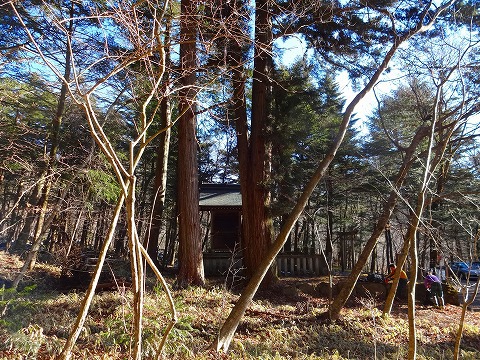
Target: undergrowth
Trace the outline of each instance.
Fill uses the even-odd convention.
[[[326,302],[311,298],[284,298],[275,292],[264,298],[255,300],[247,312],[235,335],[228,354],[217,354],[207,348],[215,339],[222,321],[232,308],[238,296],[218,286],[211,286],[205,289],[193,288],[174,290],[174,298],[179,316],[178,321],[170,335],[164,350],[164,359],[368,359],[402,359],[406,358],[408,339],[408,323],[404,317],[381,317],[381,312],[376,302],[364,303],[344,310],[342,319],[334,323],[326,323],[318,316],[326,310]],[[60,353],[79,309],[84,294],[75,292],[65,294],[40,288],[28,287],[19,292],[4,289],[0,291],[0,359],[50,359]],[[132,332],[132,297],[129,291],[118,289],[118,291],[100,293],[96,295],[74,352],[74,359],[126,359],[130,355]],[[153,358],[156,348],[171,317],[165,295],[160,287],[149,288],[145,298],[144,317],[143,355],[145,359]],[[428,324],[427,320],[419,319],[418,359],[451,359],[456,326],[451,325],[443,327],[439,324]],[[466,323],[462,359],[480,359],[478,344],[480,328]]]

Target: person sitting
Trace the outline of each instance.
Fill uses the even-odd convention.
[[[436,307],[443,309],[444,308],[444,304],[443,291],[441,282],[438,277],[434,275],[430,270],[424,280],[424,284],[426,291],[426,296],[427,300],[432,299]]]
[[[398,298],[405,299],[406,297],[406,289],[408,281],[408,278],[406,273],[401,268],[400,270],[400,277],[396,293],[396,297]],[[392,283],[395,275],[396,270],[396,266],[393,263],[388,266],[390,272],[385,279],[385,283],[387,284]]]

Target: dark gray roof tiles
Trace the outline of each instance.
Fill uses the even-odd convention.
[[[199,205],[201,210],[205,210],[213,208],[241,208],[242,204],[241,194],[240,189],[240,185],[236,184],[201,184],[200,189]]]

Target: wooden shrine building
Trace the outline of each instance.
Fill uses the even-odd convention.
[[[241,220],[242,202],[239,184],[203,184],[200,186],[199,207],[200,211],[209,213],[204,245],[204,266],[206,275],[221,275],[227,271],[235,261],[237,267],[241,267]]]
[[[239,184],[202,184],[200,188],[199,205],[200,212],[209,214],[203,226],[204,237],[203,256],[205,274],[212,276],[225,276],[230,271],[237,271],[242,268],[242,234],[241,230],[242,214],[242,202]],[[319,275],[323,272],[324,264],[324,257],[320,254],[285,253],[278,254],[276,262],[276,271],[279,276]]]

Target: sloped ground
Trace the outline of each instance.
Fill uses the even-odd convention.
[[[406,359],[408,339],[407,304],[395,304],[391,318],[380,318],[383,303],[373,298],[354,301],[345,309],[341,320],[333,324],[323,323],[320,318],[327,308],[327,299],[293,290],[301,283],[304,290],[319,279],[283,279],[269,291],[260,293],[247,312],[233,340],[230,351],[226,354],[217,354],[207,349],[214,339],[221,324],[236,301],[238,294],[223,289],[223,280],[211,281],[206,289],[194,288],[173,291],[178,313],[178,321],[167,343],[164,353],[164,359]],[[3,290],[0,295],[0,359],[52,359],[61,351],[84,294],[80,291],[61,292],[53,289],[60,273],[58,268],[40,263],[28,276],[19,291]],[[131,295],[127,288],[119,287],[116,291],[102,292],[96,296],[83,331],[75,349],[74,359],[128,359],[131,331]],[[416,319],[418,338],[418,359],[451,359],[455,335],[460,317],[461,307],[448,305],[445,310],[439,310],[417,304]],[[145,302],[144,359],[152,358],[170,316],[163,289],[154,287],[149,289]],[[462,347],[462,359],[480,359],[480,312],[467,312]],[[17,257],[0,252],[0,278],[11,280],[22,264]]]

